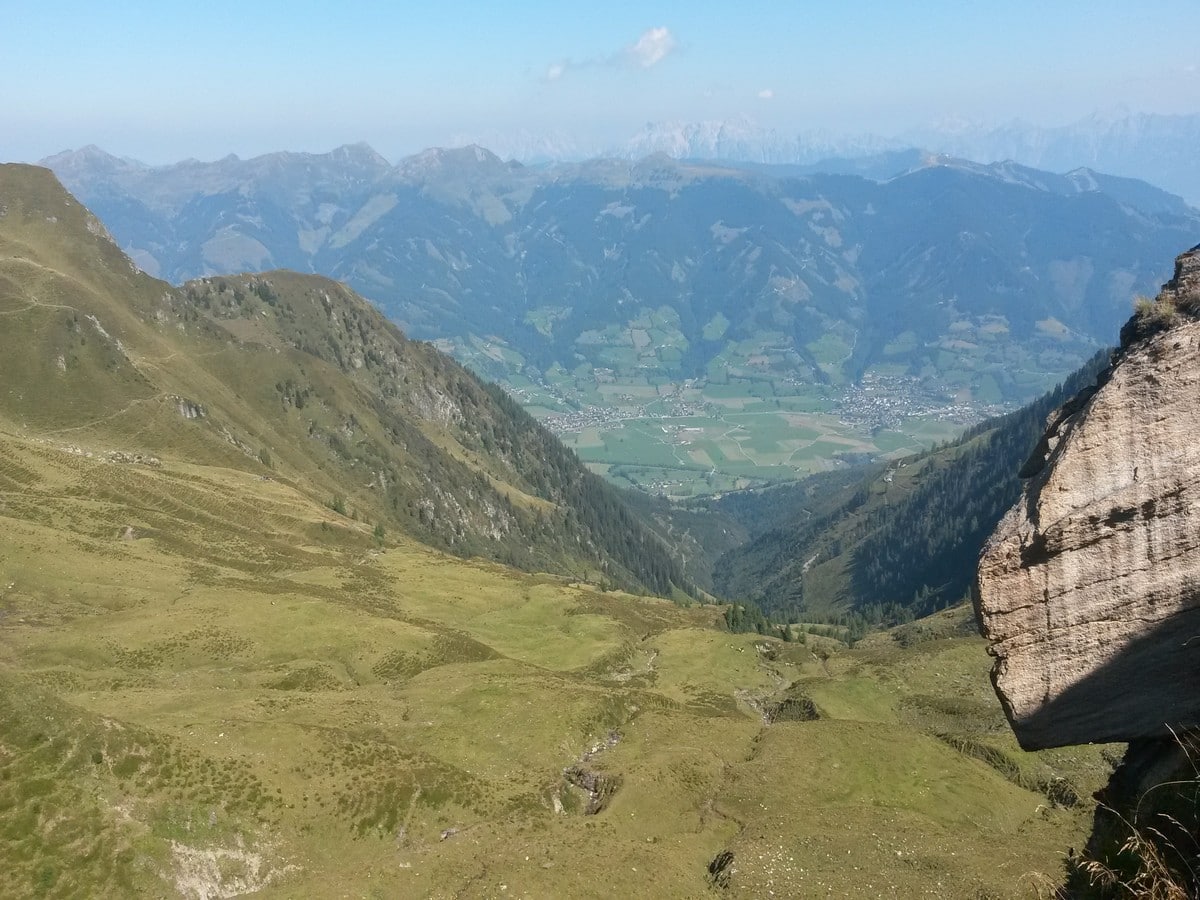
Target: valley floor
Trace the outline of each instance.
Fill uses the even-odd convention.
[[[811,636],[807,645],[718,631],[718,608],[691,608],[446,557],[409,541],[378,543],[369,528],[315,503],[295,484],[237,470],[118,456],[12,432],[0,433],[0,895],[7,897],[183,896],[440,897],[1010,897],[1035,896],[1059,879],[1066,848],[1082,846],[1091,823],[1091,793],[1110,772],[1103,747],[1024,755],[1016,747],[987,680],[989,659],[961,609],[868,639],[852,650]]]

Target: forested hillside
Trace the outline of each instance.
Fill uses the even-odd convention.
[[[797,484],[763,491],[729,494],[709,507],[738,521],[750,532],[749,542],[725,553],[714,565],[714,588],[725,597],[751,599],[773,618],[795,620],[834,618],[855,614],[872,623],[927,613],[965,598],[982,541],[1020,494],[1018,471],[1033,450],[1052,411],[1092,381],[1108,361],[1109,351],[1102,351],[1056,389],[1022,409],[971,428],[957,440],[914,457],[861,469],[813,476]]]

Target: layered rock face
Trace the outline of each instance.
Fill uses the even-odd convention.
[[[1099,383],[1053,416],[1047,434],[1022,475],[1028,478],[1021,501],[1003,519],[984,549],[977,574],[975,600],[980,625],[996,659],[992,679],[1021,745],[1028,749],[1169,735],[1172,729],[1200,725],[1200,413],[1200,322],[1184,311],[1173,326],[1125,345]],[[1159,299],[1183,311],[1200,306],[1200,250],[1199,246],[1178,258],[1175,276]]]
[[[1195,303],[1200,297],[1200,245],[1177,258],[1175,274],[1171,282],[1164,286],[1164,291],[1170,291],[1177,301],[1190,300]]]

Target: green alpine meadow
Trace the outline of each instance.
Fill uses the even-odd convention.
[[[10,164],[0,170],[0,893],[7,897],[494,897],[1037,896],[1061,881],[1064,849],[1087,841],[1095,801],[1120,751],[1098,746],[1021,752],[987,679],[991,662],[965,606],[853,637],[830,619],[775,618],[760,630],[731,631],[729,611],[676,560],[682,537],[587,470],[513,402],[428,345],[408,340],[347,288],[318,276],[276,272],[203,278],[175,287],[142,274],[46,169]]]

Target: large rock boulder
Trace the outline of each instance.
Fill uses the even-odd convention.
[[[1200,404],[1200,246],[1178,258],[1175,278],[1121,337],[1127,342],[1097,384],[1052,416],[1046,436],[1021,474],[1027,478],[1022,498],[1001,522],[982,552],[975,588],[976,613],[996,659],[992,679],[1021,745],[1031,749],[1091,742],[1128,741],[1170,734],[1172,730],[1200,724]]]

